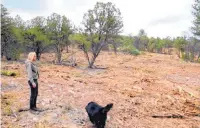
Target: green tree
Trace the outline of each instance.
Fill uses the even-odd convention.
[[[177,37],[174,41],[174,47],[178,50],[178,54],[177,52],[179,58],[182,58],[185,51],[185,48],[188,42],[187,41],[185,37]]]
[[[138,49],[144,51],[146,51],[148,46],[148,38],[146,32],[145,33],[144,29],[140,29],[138,34],[139,35],[135,36],[134,46]]]
[[[192,32],[196,38],[198,38],[199,40],[200,35],[200,0],[195,0],[195,2],[192,6],[193,8],[192,13],[194,17],[193,24],[193,26],[191,28]],[[197,43],[196,48],[198,47],[198,51],[196,52],[199,52],[198,59],[200,59],[200,44],[199,46],[200,42],[200,41],[198,41],[198,45]]]
[[[69,36],[73,33],[74,29],[73,26],[70,21],[67,17],[59,15],[60,14],[53,13],[52,15],[47,18],[47,27],[46,29],[48,33],[48,36],[52,43],[56,51],[56,62],[59,64],[61,64],[62,51],[64,50],[64,47],[68,45],[70,41],[69,40]]]
[[[147,51],[151,52],[155,52],[156,46],[156,39],[152,37],[151,37],[148,42],[147,49]]]
[[[12,29],[15,36],[19,42],[23,42],[23,35],[25,31],[26,27],[26,24],[23,20],[18,14],[16,17],[12,19],[13,26]]]
[[[90,65],[90,61],[89,54],[88,53],[91,46],[91,43],[89,41],[88,36],[80,31],[79,32],[79,33],[74,34],[70,36],[70,39],[77,42],[82,50],[83,50],[84,53],[89,65]]]
[[[131,35],[127,36],[122,36],[121,40],[122,44],[121,45],[120,50],[126,53],[128,53],[134,55],[139,55],[140,53],[134,46],[134,37]]]
[[[9,17],[9,13],[5,7],[1,4],[1,56],[2,58],[5,54],[5,56],[7,55],[9,51],[8,50],[9,44],[12,40],[12,29],[11,18]]]
[[[156,44],[156,49],[157,53],[162,53],[163,44],[163,40],[161,38],[157,37]]]
[[[195,0],[195,3],[192,5],[193,9],[192,14],[194,15],[193,26],[191,28],[193,34],[198,37],[200,36],[200,0]]]
[[[170,54],[170,48],[174,47],[173,46],[173,42],[171,38],[169,37],[167,37],[163,39],[163,47],[168,51],[164,51],[164,53]]]
[[[6,56],[6,59],[9,60],[15,60],[19,59],[20,55],[20,44],[18,40],[16,35],[15,34],[16,30],[15,27],[16,29],[15,23],[15,19],[14,19],[10,17],[8,12],[6,8],[1,4],[1,57]],[[19,16],[18,17],[19,19]]]
[[[123,23],[122,20],[121,13],[119,9],[115,7],[115,5],[110,2],[107,3],[97,2],[94,8],[95,9],[90,10],[86,13],[84,15],[83,20],[84,30],[83,32],[90,44],[90,49],[92,53],[92,58],[89,58],[88,64],[89,62],[89,68],[93,68],[94,63],[99,54],[104,46],[107,44],[109,39],[114,36],[121,32],[122,32]],[[83,48],[82,48],[84,52],[87,51],[85,45],[83,45]]]
[[[23,33],[23,40],[25,44],[26,47],[34,51],[35,53],[36,51],[37,60],[40,60],[41,55],[48,46],[49,46],[50,42],[48,38],[47,33],[45,27],[46,29],[46,25],[45,23],[46,19],[43,17],[36,17],[32,19],[31,20],[31,24],[28,25],[30,26],[26,28],[26,29]]]

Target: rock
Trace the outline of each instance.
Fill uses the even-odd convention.
[[[33,117],[33,121],[36,121],[36,123],[39,119],[37,117]]]
[[[56,86],[53,84],[49,84],[48,86],[52,87],[52,88]]]

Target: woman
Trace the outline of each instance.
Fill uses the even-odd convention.
[[[35,111],[39,110],[36,107],[37,98],[38,94],[38,81],[39,75],[38,70],[35,64],[34,63],[36,60],[36,54],[35,52],[31,52],[28,54],[28,58],[25,63],[26,67],[26,69],[28,76],[28,83],[30,86],[31,91],[30,100],[30,109]]]

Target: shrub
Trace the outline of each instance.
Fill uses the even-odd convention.
[[[19,76],[20,74],[18,72],[14,71],[5,70],[1,70],[1,75],[8,76]]]
[[[22,49],[21,49],[13,44],[14,45],[7,48],[6,56],[7,60],[15,60],[15,61],[20,59],[20,54],[22,51]]]
[[[187,53],[183,52],[180,54],[182,54],[181,59],[185,60],[189,60],[189,55]]]
[[[120,49],[120,50],[126,53],[128,53],[132,55],[140,55],[140,51],[132,46],[126,46],[121,48]]]

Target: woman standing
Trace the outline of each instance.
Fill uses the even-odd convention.
[[[28,58],[25,63],[26,67],[26,69],[28,76],[28,85],[29,83],[31,93],[30,98],[30,109],[35,111],[39,110],[36,107],[37,98],[38,94],[38,81],[39,75],[37,67],[34,63],[36,60],[36,54],[35,52],[31,52],[28,54]]]

